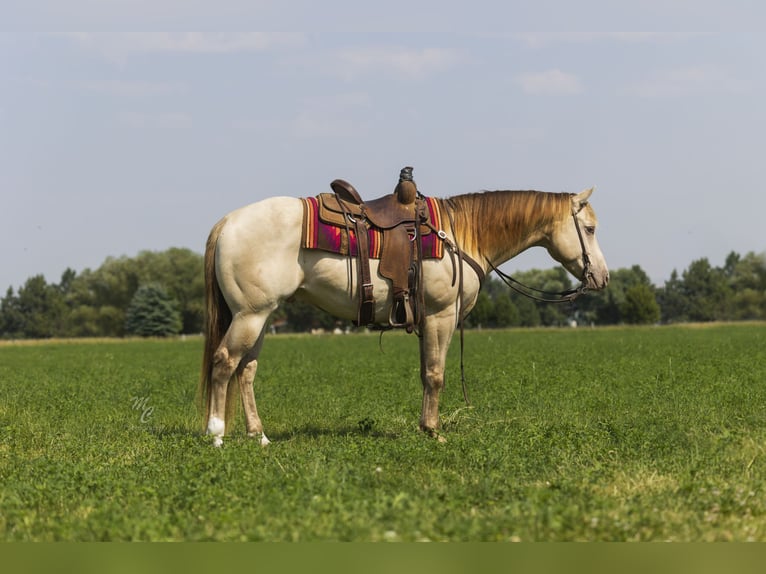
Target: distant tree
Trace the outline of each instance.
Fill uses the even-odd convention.
[[[4,337],[23,338],[50,338],[58,335],[62,320],[65,315],[65,305],[63,297],[55,285],[48,285],[43,275],[35,275],[27,280],[14,297],[12,289],[8,290],[2,301],[2,317],[0,325]]]
[[[534,326],[543,325],[552,326],[565,324],[572,311],[571,306],[541,302],[536,301],[514,290],[511,294],[511,300],[514,304],[518,313],[518,325],[525,326]],[[537,269],[516,273],[513,277],[521,283],[531,288],[553,293],[569,290],[572,286],[572,282],[567,272],[561,267],[544,270]]]
[[[64,336],[73,337],[90,337],[101,336],[104,332],[101,327],[99,319],[99,309],[93,307],[88,305],[79,305],[69,310],[67,325],[67,330]]]
[[[177,307],[177,303],[159,283],[151,283],[140,286],[137,290],[125,314],[125,332],[132,335],[145,336],[156,336],[160,337],[178,334],[182,326],[181,317]]]
[[[508,327],[520,325],[520,317],[518,309],[511,299],[509,295],[504,296],[498,296],[494,303],[493,313],[494,317],[489,322],[492,327]]]
[[[335,326],[336,320],[332,315],[306,302],[294,300],[289,302],[284,305],[284,310],[287,321],[287,330],[295,332],[305,332],[318,328],[330,330]]]
[[[665,282],[664,287],[659,290],[658,295],[658,301],[661,311],[661,318],[664,323],[680,322],[688,321],[688,303],[683,282],[675,268],[671,274],[670,278]]]
[[[169,294],[178,302],[182,320],[182,333],[198,333],[202,331],[202,327],[204,312],[203,306],[204,298],[204,264],[202,255],[185,248],[171,248],[161,252],[143,251],[135,258],[138,279],[142,283],[158,282],[164,286]]]
[[[625,323],[636,324],[652,324],[658,322],[660,318],[660,308],[657,302],[653,288],[644,284],[640,284],[629,287],[625,292],[625,298],[621,306],[621,315],[622,319]]]
[[[756,254],[752,252],[747,253],[744,258],[733,252],[727,258],[723,270],[731,291],[731,298],[729,302],[730,318],[737,320],[760,319],[766,319],[766,254]]]
[[[77,275],[76,271],[68,267],[62,274],[61,280],[57,287],[60,292],[65,295],[69,293],[76,279]]]
[[[140,268],[136,260],[122,255],[120,258],[108,257],[96,271],[84,276],[88,283],[89,291],[96,307],[109,306],[125,311],[142,281],[139,275]]]
[[[558,293],[566,291],[572,288],[573,284],[571,276],[564,268],[559,266],[540,272],[538,280],[532,286],[549,293]],[[542,323],[549,326],[561,326],[567,324],[573,311],[571,305],[565,304],[555,304],[539,302],[537,305],[540,315]]]
[[[64,271],[59,284],[48,284],[42,275],[31,276],[16,292],[11,286],[0,300],[0,338],[98,336],[121,336],[127,331],[138,334],[142,318],[150,317],[152,311],[165,318],[181,317],[179,327],[172,318],[168,332],[201,332],[204,306],[203,257],[189,249],[172,248],[162,252],[143,251],[135,257],[108,257],[97,270],[86,269],[79,273],[69,268]],[[655,288],[640,266],[612,270],[609,288],[603,291],[590,292],[571,305],[556,305],[534,301],[510,289],[499,279],[488,276],[465,325],[490,327],[563,325],[573,316],[580,321],[602,324],[656,322],[658,305],[663,322],[766,319],[766,254],[747,253],[743,256],[731,251],[722,267],[713,267],[707,259],[694,260],[680,275],[675,269],[662,288]],[[291,331],[304,331],[314,328],[332,329],[338,322],[331,315],[306,303],[293,301],[278,310],[274,318]],[[535,269],[514,274],[515,278],[531,287],[553,292],[572,288],[572,280],[562,267],[545,270]],[[147,294],[139,294],[139,285],[161,285],[164,296],[156,297],[156,304],[135,308]]]
[[[18,298],[14,292],[13,288],[9,287],[5,295],[0,302],[0,337],[7,339],[19,338],[24,337],[24,325],[25,319],[24,314],[20,307]]]
[[[65,275],[62,279],[62,285],[67,284],[65,295],[70,312],[67,329],[72,336],[120,336],[124,334],[125,322],[125,313],[140,284],[158,283],[164,286],[169,295],[176,300],[182,320],[182,333],[199,333],[202,329],[204,294],[203,259],[201,255],[187,249],[172,248],[162,252],[142,251],[137,257],[110,257],[96,270],[87,269],[74,277]]]
[[[539,306],[531,299],[519,294],[515,293],[511,296],[519,313],[519,325],[526,327],[536,327],[542,325],[542,320],[540,315]]]
[[[476,303],[466,319],[466,326],[475,327],[490,327],[494,316],[494,305],[492,300],[486,290],[482,290],[477,297]]]
[[[596,318],[596,322],[600,324],[617,324],[630,321],[622,315],[626,305],[627,292],[635,287],[642,286],[642,291],[645,296],[651,292],[652,297],[656,299],[655,289],[650,279],[644,270],[638,264],[628,268],[620,268],[610,271],[610,281],[608,286],[604,291],[589,293],[578,300],[578,306]]]
[[[726,319],[728,315],[726,306],[730,291],[723,269],[713,268],[706,257],[692,262],[682,275],[683,283],[683,289],[688,305],[688,319],[692,321],[710,321]]]

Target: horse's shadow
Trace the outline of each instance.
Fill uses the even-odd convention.
[[[400,437],[399,434],[391,431],[379,429],[369,425],[365,421],[361,421],[355,425],[351,424],[328,427],[311,424],[300,425],[293,428],[266,434],[270,440],[279,441],[286,441],[298,439],[313,439],[325,437],[336,438],[352,438],[365,437],[379,439],[388,439],[392,440]]]
[[[375,428],[374,423],[365,419],[356,424],[346,424],[338,426],[327,427],[314,424],[299,425],[289,429],[279,430],[266,434],[272,442],[285,442],[298,439],[315,439],[324,437],[337,438],[367,438],[392,440],[400,438],[401,434],[392,431]],[[202,429],[193,429],[183,425],[162,425],[146,428],[147,432],[159,439],[176,439],[198,437],[208,438]],[[254,439],[245,435],[243,431],[235,431],[226,437],[230,440],[252,441]]]

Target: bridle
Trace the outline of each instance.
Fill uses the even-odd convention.
[[[591,268],[592,264],[586,248],[584,239],[580,225],[576,215],[580,212],[573,209],[571,213],[580,243],[584,267],[580,286],[565,291],[553,292],[538,289],[525,285],[497,268],[489,259],[485,259],[490,268],[495,271],[504,283],[517,292],[529,298],[540,302],[557,303],[572,303],[578,297],[588,290],[587,283],[588,279],[593,275]],[[540,295],[533,294],[538,292]]]

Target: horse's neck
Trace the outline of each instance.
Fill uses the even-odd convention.
[[[475,213],[487,212],[482,216],[464,219],[464,221],[472,219],[472,233],[466,235],[468,251],[479,260],[487,259],[494,265],[499,265],[531,247],[546,244],[559,217],[561,194],[531,191],[502,191],[476,195],[471,201],[476,205],[465,205]],[[498,194],[496,198],[489,198],[489,194]],[[488,210],[490,201],[493,205]]]
[[[507,245],[500,245],[488,256],[491,262],[495,265],[499,265],[509,260],[530,248],[536,246],[541,245],[545,243],[546,235],[545,230],[541,229],[533,229],[527,234],[519,238],[514,241],[510,241]]]

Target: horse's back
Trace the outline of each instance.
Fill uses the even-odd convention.
[[[224,218],[228,226],[235,225],[244,229],[256,229],[265,225],[289,226],[294,225],[299,226],[302,219],[303,208],[301,200],[297,198],[284,196],[271,197],[246,205],[228,213]]]

